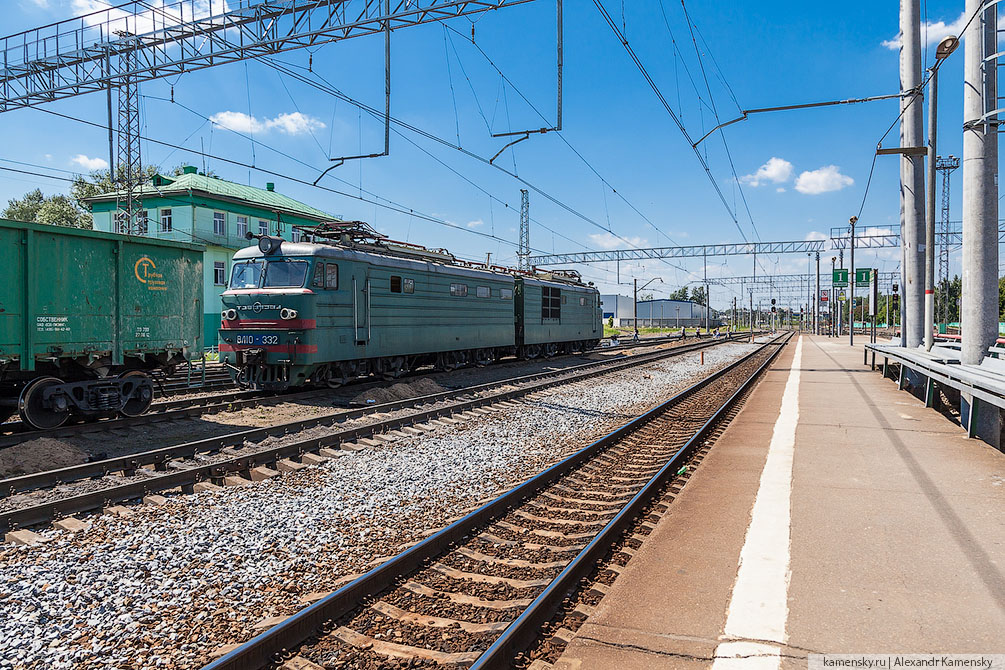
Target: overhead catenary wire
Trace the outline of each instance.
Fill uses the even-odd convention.
[[[746,243],[747,239],[734,212],[730,207],[718,183],[712,174],[707,162],[698,149],[694,147],[690,135],[643,64],[626,38],[607,11],[600,0],[594,0],[594,4],[629,55],[631,59],[681,133],[692,147],[693,152],[697,158],[713,188],[736,227]]]

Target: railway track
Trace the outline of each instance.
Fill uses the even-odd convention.
[[[572,635],[568,628],[590,612],[581,602],[603,593],[603,586],[591,587],[588,577],[596,574],[598,562],[630,556],[632,541],[657,500],[683,486],[694,458],[702,455],[762,371],[772,362],[791,335],[786,334],[693,386],[437,532],[205,666],[204,670],[234,670],[277,666],[288,668],[343,667],[363,668],[452,666],[476,669],[524,667],[548,668],[541,658],[553,659]]]
[[[28,429],[21,421],[10,421],[0,424],[0,449],[42,437],[62,438],[132,426],[144,426],[153,422],[174,420],[226,411],[233,411],[265,404],[272,404],[316,398],[331,398],[338,401],[340,390],[316,389],[279,394],[237,390],[227,376],[227,385],[216,387],[232,389],[223,393],[155,402],[145,414],[134,417],[118,417],[83,423],[71,423],[53,429],[41,430]],[[651,338],[638,343],[627,343],[598,350],[604,352],[619,351],[648,346],[656,346],[677,342],[680,338]],[[380,386],[382,381],[363,381],[345,387],[341,393],[355,395],[368,389]],[[175,381],[176,393],[199,393],[212,390],[209,386],[191,387],[180,381]],[[430,372],[425,371],[402,377],[399,381],[406,381]],[[222,369],[213,373],[227,375]],[[182,373],[176,373],[173,379],[178,379]]]
[[[234,475],[253,480],[257,468],[294,469],[306,461],[318,462],[323,449],[353,449],[357,441],[453,415],[470,416],[469,412],[501,403],[558,385],[567,384],[701,350],[730,340],[699,341],[630,357],[589,362],[560,370],[541,372],[399,401],[334,412],[312,418],[265,427],[248,429],[187,443],[74,466],[0,480],[0,532],[40,524],[62,517],[103,508],[113,503],[137,499],[154,492],[178,488],[191,492],[202,482],[221,484]],[[320,437],[310,430],[321,427],[327,431]],[[280,445],[275,445],[265,439],[279,438]],[[16,502],[4,499],[17,495]],[[353,424],[338,429],[339,424]]]

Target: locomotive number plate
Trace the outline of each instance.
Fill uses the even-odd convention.
[[[276,345],[280,344],[279,335],[255,334],[236,335],[236,344],[241,345],[254,345],[259,346],[272,345]]]

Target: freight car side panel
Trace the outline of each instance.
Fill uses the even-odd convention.
[[[520,279],[519,307],[522,344],[527,345],[597,340],[602,334],[598,304],[598,293],[595,289],[533,279]],[[549,293],[548,297],[543,296],[545,291]],[[545,300],[549,303],[546,309]]]
[[[109,357],[111,365],[121,365],[125,355],[172,354],[186,349],[194,354],[201,349],[201,251],[199,246],[164,242],[99,232],[0,220],[0,311],[0,362],[19,356],[21,370],[34,370],[36,359],[75,358],[88,360]]]
[[[202,305],[202,258],[184,249],[169,247],[154,247],[128,240],[122,245],[119,278],[121,301],[121,346],[124,354],[153,351],[177,351],[187,348],[193,351],[201,350],[203,310]],[[199,323],[200,329],[191,328],[193,323]]]
[[[25,298],[27,288],[23,271],[26,248],[22,243],[24,232],[16,228],[0,227],[0,284],[0,364],[20,355],[24,334],[24,320]]]

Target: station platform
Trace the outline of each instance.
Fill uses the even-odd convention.
[[[809,653],[1005,653],[1005,456],[980,440],[969,439],[961,428],[863,363],[863,348],[825,337],[801,336],[781,354],[665,514],[557,661],[560,670],[699,668],[729,669],[806,668]]]

